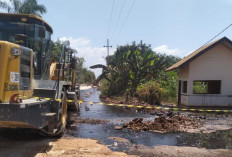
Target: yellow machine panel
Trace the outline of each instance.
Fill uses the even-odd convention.
[[[22,72],[19,70],[24,66],[18,66],[21,65],[22,58],[21,60],[21,58],[23,54],[23,50],[22,49],[19,45],[4,41],[0,41],[0,76],[1,74],[0,81],[0,102],[5,103],[9,102],[10,98],[15,94],[18,94],[22,96],[31,97],[32,95],[31,84],[32,86],[32,78],[33,76],[31,68],[33,67],[31,60],[32,61],[33,52],[31,51],[30,59],[28,67],[30,67],[30,69],[27,68],[27,73],[28,71],[30,76],[28,76],[30,83],[30,87],[28,87],[22,90],[22,87],[20,87],[21,77]]]

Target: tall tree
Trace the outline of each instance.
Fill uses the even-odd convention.
[[[0,0],[0,8],[4,9],[8,11],[8,13],[12,11],[11,9],[12,9],[9,5],[9,4],[4,1]]]
[[[61,52],[64,42],[60,41],[62,40],[57,39],[56,41],[52,41],[51,48],[51,58],[52,58],[57,62],[59,62]]]
[[[22,0],[24,1],[18,0],[10,0],[11,4],[11,5],[4,1],[5,0],[0,0],[0,8],[6,9],[8,12],[9,13],[17,13],[30,14],[34,14],[40,16],[44,13],[46,13],[46,7],[44,5],[40,4],[38,4],[37,0]]]

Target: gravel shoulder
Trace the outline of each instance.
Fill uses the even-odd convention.
[[[232,120],[231,122],[232,115],[230,114],[205,114],[195,113],[191,113],[187,115],[193,117],[194,117],[198,119],[202,124],[202,126],[194,129],[192,128],[184,130],[186,129],[184,129],[182,130],[191,133],[210,133],[218,131],[227,130],[232,129]]]
[[[232,150],[226,149],[209,149],[193,147],[183,147],[173,146],[169,146],[163,145],[165,146],[157,146],[153,148],[152,148],[141,146],[131,148],[129,154],[135,154],[139,156],[160,157],[201,157],[216,157],[220,156],[227,157],[231,156]]]
[[[123,152],[114,152],[109,149],[104,145],[100,144],[98,144],[96,140],[88,139],[61,139],[55,142],[51,142],[48,144],[52,147],[51,148],[50,150],[45,152],[46,153],[39,153],[35,156],[38,157],[48,157],[46,156],[53,157],[62,156],[66,157],[73,156],[95,156],[99,157],[108,156],[115,157],[140,156],[169,157],[203,157],[201,156],[208,157],[213,157],[222,156],[224,157],[231,156],[232,150],[226,149],[208,149],[193,147],[187,147],[169,146],[163,145],[165,146],[157,146],[153,148],[142,146],[136,146],[131,148],[129,152],[129,155]]]
[[[122,152],[114,152],[112,151],[104,145],[100,144],[95,140],[89,139],[84,139],[76,138],[78,139],[69,138],[71,139],[62,138],[57,141],[48,143],[51,147],[52,148],[44,153],[39,153],[35,156],[38,157],[44,157],[48,156],[51,157],[55,156],[53,157],[63,156],[61,157],[78,156],[82,157],[91,156],[101,157],[108,156],[116,157],[120,156],[122,157],[131,156],[135,156],[133,155],[127,155],[126,153]]]
[[[25,157],[23,156],[31,157],[55,157],[84,156],[97,156],[101,157],[108,156],[123,156],[121,157],[128,156],[135,156],[133,155],[128,155],[123,152],[114,152],[109,149],[106,145],[99,144],[97,140],[78,138],[49,138],[41,137],[35,130],[25,129],[2,129],[0,132],[0,157]]]

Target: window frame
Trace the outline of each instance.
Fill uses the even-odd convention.
[[[206,94],[221,94],[221,84],[222,80],[193,80],[193,84],[192,93],[195,94],[205,95]],[[206,89],[207,91],[203,93],[194,92],[194,82],[200,82],[204,83],[202,82],[206,83]],[[212,82],[210,83],[215,82],[220,83],[217,85],[220,85],[216,88],[218,88],[218,91],[217,92],[213,91],[215,92],[209,92],[209,83]],[[212,88],[211,86],[210,88]]]
[[[187,94],[188,85],[188,81],[181,81],[182,85],[181,93],[186,94]]]

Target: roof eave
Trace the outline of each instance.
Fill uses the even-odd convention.
[[[179,69],[179,67],[172,67],[174,68],[169,68],[164,71],[166,72],[173,71]]]

